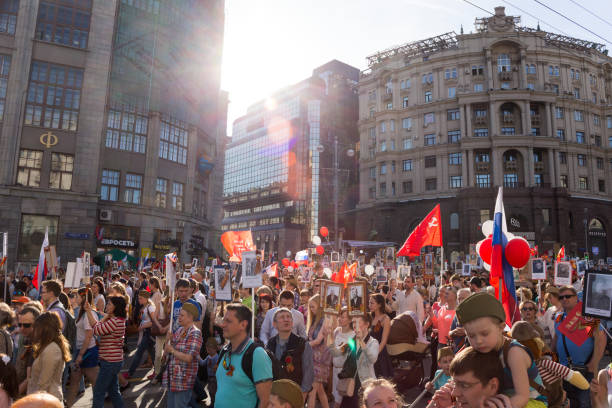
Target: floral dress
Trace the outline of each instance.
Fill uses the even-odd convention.
[[[325,384],[329,381],[332,358],[331,352],[327,346],[324,339],[319,345],[312,347],[313,353],[314,379],[312,381]],[[310,328],[308,335],[308,340],[312,341],[317,338],[319,333],[322,328],[324,319],[321,319],[318,323]]]

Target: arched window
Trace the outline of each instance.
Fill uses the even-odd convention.
[[[510,57],[506,54],[500,54],[498,57],[497,62],[498,68],[498,72],[510,72],[511,70],[511,62]]]
[[[504,162],[516,162],[517,160],[517,155],[515,151],[507,151],[506,153],[505,151],[503,158],[504,158]]]
[[[451,213],[450,218],[450,226],[451,230],[458,230],[459,228],[459,217],[458,213]]]

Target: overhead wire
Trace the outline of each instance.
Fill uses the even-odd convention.
[[[585,11],[601,21],[611,27],[612,27],[612,23],[609,23],[611,22],[605,20],[596,14],[592,12],[588,9],[579,3],[573,0],[568,0],[579,7]]]
[[[465,2],[485,12],[491,14],[489,15],[493,15],[495,14],[475,4],[468,0],[462,0]]]

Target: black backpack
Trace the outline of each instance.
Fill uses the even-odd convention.
[[[65,326],[62,332],[64,336],[68,341],[70,346],[71,351],[76,351],[76,340],[77,332],[76,321],[73,315],[68,311],[64,307],[62,303],[58,300],[52,306],[49,310],[57,309],[61,310],[64,314],[65,318]],[[81,317],[86,319],[86,316]]]
[[[247,348],[244,352],[241,363],[241,367],[244,372],[250,380],[250,381],[254,383],[253,372],[253,355],[256,348],[262,348],[266,353],[270,359],[272,363],[273,379],[271,380],[276,380],[280,378],[279,365],[275,363],[276,359],[274,355],[268,350],[266,348],[262,342],[258,341],[253,341]],[[222,364],[223,359],[224,355],[228,352],[230,346],[229,344],[223,347],[219,355],[218,364]]]

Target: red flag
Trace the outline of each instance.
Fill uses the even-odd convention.
[[[230,261],[240,262],[242,261],[241,254],[244,251],[250,251],[257,250],[253,242],[251,231],[247,230],[248,231],[227,231],[221,235],[221,242],[228,253],[230,257]]]
[[[411,233],[403,245],[398,252],[396,256],[419,256],[422,246],[442,246],[442,232],[441,225],[440,206],[438,204]]]
[[[562,246],[557,256],[557,262],[561,262],[562,261],[565,259],[565,250],[564,246]]]

